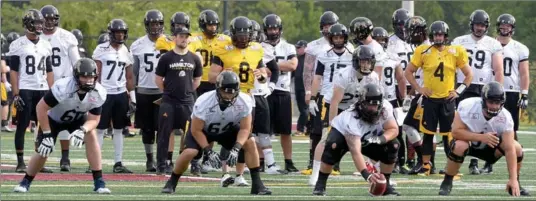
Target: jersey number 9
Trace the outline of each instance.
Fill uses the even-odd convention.
[[[475,60],[479,62],[479,64],[475,63],[474,67],[477,69],[482,69],[484,65],[483,65],[485,61],[485,57],[486,55],[484,51],[480,50],[477,50],[475,54]],[[473,59],[472,61],[473,51],[468,49],[467,51],[470,55],[468,59],[469,59],[469,66],[474,66],[472,65]]]

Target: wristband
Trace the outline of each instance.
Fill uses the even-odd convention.
[[[528,95],[528,90],[523,90],[522,89],[521,94]]]
[[[42,132],[44,136],[45,135],[51,134],[51,132],[49,129],[48,131],[44,131]]]
[[[135,90],[133,90],[129,92],[131,102],[136,103],[136,101]]]
[[[239,150],[242,148],[242,145],[238,142],[237,141],[233,147],[233,149],[236,148]]]
[[[263,75],[261,75],[259,79],[258,80],[258,81],[263,82],[267,81],[266,80],[266,77]]]
[[[360,170],[362,171],[360,172],[363,177],[365,180],[366,181],[368,181],[369,176],[371,175],[368,171],[367,169],[362,169],[364,170]]]
[[[459,95],[463,93],[467,87],[463,82],[456,90],[456,93]]]
[[[207,147],[203,148],[203,152],[206,153],[210,152],[211,150],[210,146],[205,146]]]
[[[382,136],[379,136],[380,144],[381,145],[386,143],[387,141],[386,142],[386,137],[384,135],[380,135]]]
[[[80,129],[81,130],[85,133],[89,132],[88,131],[84,126],[81,126]]]
[[[311,96],[310,100],[315,100],[316,102],[317,97],[315,96]]]
[[[311,94],[311,91],[305,91],[307,92],[304,94],[309,95]]]

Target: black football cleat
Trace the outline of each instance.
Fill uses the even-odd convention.
[[[43,173],[52,173],[54,172],[50,169],[46,167],[43,167],[40,172]]]
[[[487,174],[492,174],[493,172],[493,164],[491,164],[487,162],[486,162],[483,168],[481,170],[480,168],[480,173]]]
[[[441,184],[440,188],[439,195],[444,196],[448,196],[450,193],[452,189],[452,185],[450,182],[450,184],[444,181]]]
[[[271,195],[272,193],[269,189],[264,186],[263,186],[256,188],[252,188],[250,194],[255,195]]]
[[[15,170],[17,173],[25,173],[26,171],[26,164],[25,166],[24,162],[20,163],[18,163]]]
[[[175,193],[175,188],[174,188],[172,183],[170,183],[172,182],[168,180],[165,185],[161,191],[161,193],[171,194]]]
[[[146,172],[156,172],[156,168],[154,162],[155,161],[146,161]]]
[[[70,160],[68,159],[64,159],[66,160],[60,160],[60,171],[65,172],[69,172],[71,171]]]
[[[115,173],[126,173],[130,174],[133,173],[133,172],[129,170],[129,169],[124,166],[123,166],[122,162],[118,162],[114,164],[113,171]]]
[[[469,171],[471,175],[480,175],[481,172],[480,171],[478,167],[478,159],[471,159],[469,166]]]
[[[530,192],[522,187],[520,185],[520,195],[523,196],[531,196]]]
[[[389,185],[391,186],[387,186],[385,191],[383,195],[384,196],[400,196],[401,194],[394,189],[393,186]]]
[[[316,196],[326,196],[327,192],[326,194],[326,189],[324,188],[319,188],[321,187],[317,188],[315,186],[315,188],[312,194]]]
[[[290,163],[285,163],[285,170],[289,172],[289,173],[298,172],[300,171],[295,167],[293,163],[292,162]]]

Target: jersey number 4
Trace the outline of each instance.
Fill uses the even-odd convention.
[[[443,62],[440,62],[439,66],[437,68],[434,73],[434,77],[439,77],[439,78],[442,83],[444,79],[444,66]]]
[[[213,123],[209,124],[208,128],[208,132],[211,134],[217,134],[222,133],[228,131],[231,127],[232,129],[233,124],[234,123],[230,122],[227,124],[222,128],[219,127],[221,127],[221,123]]]
[[[36,61],[36,60],[34,56],[32,55],[26,57],[26,74],[28,75],[32,75],[36,73],[36,68],[37,68],[38,71],[42,71],[43,75],[45,75],[45,57],[41,57],[40,61],[39,62],[36,67]]]
[[[117,81],[120,81],[123,75],[126,64],[125,62],[120,62],[108,60],[106,63],[109,67],[110,65],[112,66],[106,79],[109,80],[110,80],[117,65],[119,69],[120,68],[121,73],[120,74],[118,77]]]

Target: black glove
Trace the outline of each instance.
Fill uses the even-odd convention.
[[[242,145],[237,142],[231,150],[229,155],[227,159],[227,164],[231,167],[235,166],[236,165],[239,153],[242,147]]]
[[[16,106],[17,111],[23,111],[25,106],[25,104],[22,98],[18,95],[17,95],[15,96],[14,97],[13,101],[15,108]]]
[[[208,159],[207,162],[208,163],[213,167],[217,169],[221,168],[222,164],[221,163],[220,157],[218,153],[213,151],[209,146],[208,146],[203,149],[203,152],[206,157],[207,156]]]
[[[368,135],[363,138],[361,144],[362,142],[362,147],[365,147],[372,144],[376,144],[381,145],[386,143],[386,139],[384,135],[377,136],[369,135]]]
[[[127,113],[127,117],[130,117],[135,113],[136,109],[136,103],[132,102],[129,103],[129,108]]]

